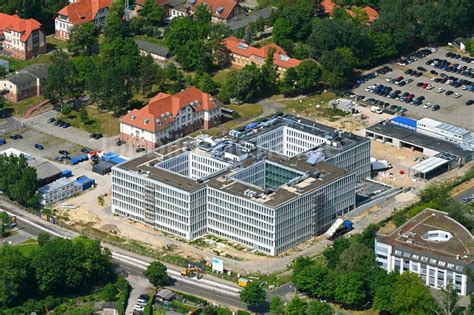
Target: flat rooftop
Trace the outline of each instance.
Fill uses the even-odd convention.
[[[227,160],[220,156],[212,155],[210,151],[206,151],[197,145],[197,138],[186,137],[161,147],[136,159],[128,161],[114,167],[139,174],[150,179],[161,182],[187,192],[193,192],[208,186],[226,192],[244,197],[269,207],[275,207],[303,194],[310,192],[335,180],[351,173],[351,171],[333,166],[324,162],[315,163],[314,165],[307,162],[308,156],[300,155],[291,158],[260,149],[255,150],[249,154],[248,158],[238,162]],[[233,175],[263,160],[271,162],[283,167],[296,170],[302,174],[299,178],[288,184],[284,184],[274,189],[266,189],[231,177]],[[190,152],[226,162],[229,166],[210,175],[197,180],[154,165],[182,154],[186,152]],[[229,146],[229,152],[235,149]],[[252,194],[248,195],[250,190]]]
[[[394,246],[394,250],[399,250],[403,252],[418,255],[421,258],[415,259],[412,254],[410,259],[419,260],[424,256],[428,258],[451,263],[457,266],[466,266],[473,262],[474,254],[474,240],[472,234],[463,226],[452,218],[445,212],[428,208],[388,235],[378,237],[377,241]],[[451,237],[447,237],[434,240],[428,238],[428,234],[446,236],[442,232],[448,232]]]
[[[465,150],[453,143],[436,138],[413,131],[388,122],[383,122],[383,121],[366,128],[367,131],[398,139],[416,146],[427,148],[436,151],[449,153],[454,155],[459,158],[466,156],[471,155],[472,151]]]
[[[257,137],[283,126],[296,129],[303,132],[337,143],[337,146],[326,144],[321,145],[327,158],[337,155],[358,145],[365,142],[370,141],[370,139],[353,134],[353,133],[340,130],[316,122],[291,115],[285,114],[278,114],[274,116],[254,123],[258,125],[250,130],[242,129],[236,131],[240,132],[239,137],[235,137],[235,141],[251,141]]]

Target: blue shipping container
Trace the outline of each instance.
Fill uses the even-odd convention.
[[[417,130],[417,121],[413,119],[407,118],[408,117],[397,116],[391,120],[392,124],[397,125],[401,127],[415,131]]]
[[[104,154],[102,158],[103,161],[109,161],[114,158],[119,156],[118,155],[118,154],[111,152],[107,152],[109,153]]]
[[[347,220],[345,220],[344,222],[343,220],[343,225],[346,230],[352,230],[353,223],[351,221]]]
[[[73,175],[71,170],[63,170],[61,173],[61,177],[68,178],[72,176]]]
[[[90,188],[95,184],[95,180],[87,177],[85,176],[81,176],[75,180],[75,182],[81,185],[83,190],[86,190]]]

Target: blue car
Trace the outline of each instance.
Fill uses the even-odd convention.
[[[1,138],[0,139],[0,145],[3,145],[7,143],[5,139]]]
[[[37,144],[34,145],[35,148],[39,150],[43,150],[44,149],[43,145],[37,143]]]

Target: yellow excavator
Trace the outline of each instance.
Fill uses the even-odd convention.
[[[198,266],[191,264],[187,264],[189,265],[185,268],[181,270],[181,275],[184,276],[191,278],[196,277],[198,278],[196,279],[201,279],[203,275],[203,269],[199,266]]]

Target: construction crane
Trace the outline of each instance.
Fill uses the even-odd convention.
[[[191,278],[196,277],[198,278],[196,279],[201,279],[203,275],[203,269],[199,266],[198,266],[191,264],[187,264],[189,265],[185,268],[181,270],[181,275],[184,276]]]

